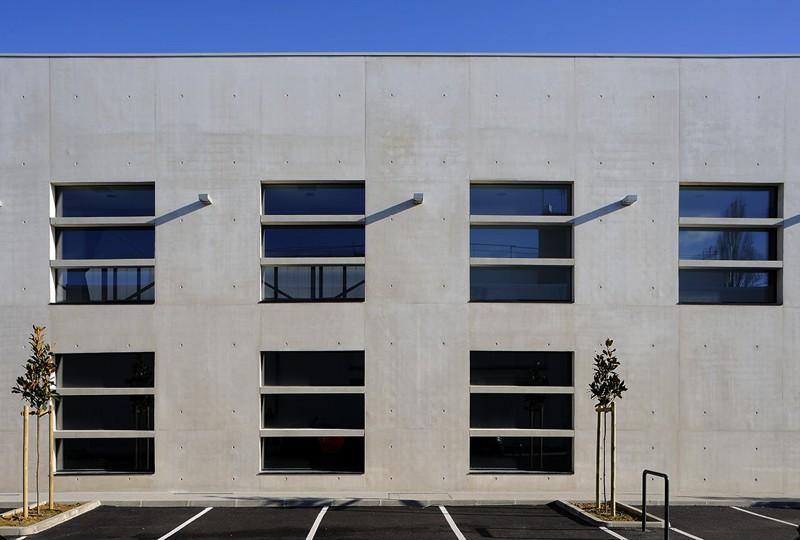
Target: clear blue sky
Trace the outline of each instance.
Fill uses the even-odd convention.
[[[800,53],[800,0],[789,0],[326,0],[0,0],[0,52],[84,52],[335,52],[396,51],[483,52],[734,53]]]

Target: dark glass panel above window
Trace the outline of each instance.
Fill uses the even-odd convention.
[[[56,269],[56,303],[73,304],[100,303],[154,303],[154,267],[106,267],[104,268],[84,268]]]
[[[471,351],[470,356],[470,384],[475,385],[555,386],[573,386],[572,367],[572,354],[568,352],[489,351]]]
[[[57,414],[59,429],[70,430],[153,430],[154,412],[154,399],[152,395],[66,395],[60,397],[57,403]]]
[[[363,225],[346,226],[265,226],[263,233],[264,257],[363,257],[365,252],[365,233]]]
[[[365,211],[365,191],[363,183],[337,183],[335,184],[322,184],[264,185],[263,190],[264,215],[363,215]]]
[[[274,351],[262,353],[262,385],[270,386],[364,386],[364,351]]]
[[[744,229],[732,228],[712,229],[680,228],[679,245],[680,259],[699,260],[777,260],[777,231],[773,229]]]
[[[125,388],[154,387],[154,353],[89,353],[87,354],[63,354],[57,355],[58,370],[58,386],[65,388]]]
[[[471,302],[512,302],[516,301],[539,302],[572,302],[572,267],[566,266],[472,266],[470,270],[470,286]]]
[[[124,473],[154,473],[154,438],[66,438],[57,440],[58,472],[85,474]]]
[[[506,258],[571,258],[572,254],[571,244],[572,234],[571,226],[483,226],[473,225],[470,229],[470,257]]]
[[[155,232],[153,227],[97,227],[95,228],[63,228],[58,230],[56,237],[57,255],[59,259],[154,259],[155,243]]]
[[[470,214],[475,215],[571,215],[571,186],[567,184],[473,184],[470,189]]]
[[[495,394],[473,393],[470,397],[470,428],[554,429],[572,429],[572,394]]]
[[[364,437],[264,437],[262,441],[262,470],[269,472],[287,472],[346,473],[364,473]]]
[[[263,428],[304,428],[327,429],[364,429],[364,394],[270,394],[262,396]]]
[[[680,303],[695,304],[773,304],[777,303],[777,271],[773,270],[721,269],[710,270],[700,269],[682,269],[679,273],[679,291]]]
[[[573,439],[564,437],[470,437],[470,469],[475,472],[530,472],[553,473],[573,473],[572,463]]]
[[[316,301],[363,301],[365,280],[364,271],[364,266],[356,265],[339,266],[333,265],[323,266],[262,266],[263,301],[267,302]]]
[[[703,186],[681,186],[680,191],[680,217],[742,218],[773,218],[778,216],[777,205],[777,188],[773,186],[750,186],[746,187],[728,186],[711,187]]]
[[[56,208],[58,217],[78,217],[155,216],[155,189],[153,184],[149,185],[91,186],[62,186],[56,187]]]

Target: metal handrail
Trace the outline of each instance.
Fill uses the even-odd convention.
[[[665,491],[664,536],[665,540],[669,538],[670,521],[669,520],[669,479],[667,474],[650,470],[643,470],[642,477],[642,532],[646,531],[647,511],[647,498],[646,494],[647,490],[646,479],[647,475],[657,476],[663,478],[665,482]]]

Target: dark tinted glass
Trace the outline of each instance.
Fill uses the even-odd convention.
[[[470,257],[542,258],[571,258],[571,227],[555,226],[478,226],[472,225],[470,231]]]
[[[571,189],[569,185],[560,185],[508,184],[506,185],[472,185],[470,191],[470,212],[474,215],[571,215]]]
[[[760,218],[777,217],[777,188],[768,186],[762,187],[680,187],[680,217]]]
[[[346,266],[262,266],[262,277],[264,301],[360,301],[364,299],[364,266],[350,265]]]
[[[756,230],[750,229],[703,229],[688,228],[680,230],[680,259],[709,260],[776,260],[776,241],[777,235],[775,230],[767,229]]]
[[[572,429],[572,395],[566,394],[494,394],[472,393],[470,397],[470,428],[508,428],[531,429]]]
[[[57,215],[63,217],[95,217],[118,216],[155,216],[155,193],[154,184],[144,186],[116,186],[60,187],[56,188]]]
[[[328,351],[278,352],[262,352],[262,384],[266,386],[278,385],[289,386],[364,386],[364,351]]]
[[[355,215],[363,215],[365,210],[365,192],[363,184],[299,184],[297,185],[267,185],[263,187],[264,201],[264,213],[268,215],[332,215],[336,214]]]
[[[476,471],[565,473],[572,473],[572,439],[563,437],[549,437],[545,438],[529,437],[470,437],[470,469]]]
[[[154,258],[155,242],[155,232],[153,227],[137,228],[113,227],[99,227],[95,228],[65,228],[57,230],[57,251],[59,259],[109,259]]]
[[[154,473],[154,438],[119,438],[115,439],[101,438],[72,439],[59,439],[57,443],[58,463],[58,470],[64,472],[89,473]]]
[[[154,353],[94,353],[92,354],[63,354],[57,356],[58,368],[58,386],[66,388],[74,387],[83,388],[95,388],[154,387]]]
[[[263,428],[305,428],[328,429],[364,429],[364,394],[271,394],[262,396]]]
[[[776,288],[777,272],[773,270],[766,271],[760,270],[692,270],[686,269],[679,272],[680,303],[721,304],[773,304],[777,302]]]
[[[154,303],[154,267],[110,267],[103,268],[58,269],[56,273],[56,303]]]
[[[268,437],[262,439],[262,468],[266,471],[356,473],[364,473],[364,437]]]
[[[363,224],[353,226],[264,226],[264,257],[363,257],[365,252],[365,237]]]
[[[470,268],[470,285],[471,301],[493,301],[500,302],[521,301],[572,302],[572,268],[559,266],[475,266]]]
[[[470,356],[470,385],[506,385],[529,386],[573,386],[572,367],[572,354],[567,352],[535,352],[513,351],[471,351]]]
[[[89,430],[93,429],[116,430],[152,430],[154,413],[153,406],[154,399],[152,395],[108,395],[74,396],[61,396],[57,403],[58,418],[60,429],[71,430]]]

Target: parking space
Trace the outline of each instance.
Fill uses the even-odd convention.
[[[354,539],[419,540],[452,540],[456,537],[447,522],[443,514],[438,507],[417,508],[411,507],[393,507],[335,507],[330,509],[323,518],[314,539],[319,540],[335,539],[340,540]]]
[[[512,540],[545,540],[554,539],[595,540],[660,540],[664,531],[653,529],[644,534],[638,529],[603,530],[580,522],[551,505],[516,505],[512,506],[449,506],[445,507],[383,506],[346,506],[315,508],[220,507],[205,509],[201,507],[141,508],[104,506],[45,532],[36,535],[30,540],[91,539],[102,540],[160,540],[233,538],[237,539],[326,540],[481,540],[489,538]],[[751,539],[800,540],[796,524],[800,523],[800,509],[768,507],[738,508],[719,506],[677,506],[671,508],[672,539],[689,538],[695,540],[747,540]],[[663,507],[647,507],[656,515],[663,516]]]

